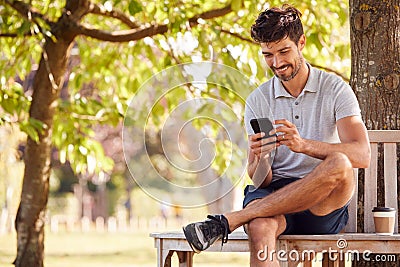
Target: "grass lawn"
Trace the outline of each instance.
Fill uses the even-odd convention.
[[[87,233],[73,232],[51,233],[47,232],[45,238],[45,266],[56,267],[79,267],[83,266],[88,267],[128,267],[138,266],[145,267],[156,266],[156,251],[153,245],[153,239],[149,237],[149,232],[121,233],[99,233],[91,232]],[[248,266],[248,253],[219,253],[211,252],[209,253],[202,253],[194,256],[194,263],[196,267],[231,266]],[[15,234],[8,234],[6,235],[0,235],[0,267],[15,267],[11,264],[14,259],[16,252],[16,238]],[[177,256],[173,256],[173,266],[178,266]]]

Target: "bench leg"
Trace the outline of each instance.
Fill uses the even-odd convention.
[[[193,267],[193,258],[194,252],[184,251],[163,250],[159,250],[157,264],[158,267],[171,267],[171,259],[175,251],[177,253],[179,261],[179,267]]]
[[[176,252],[178,256],[179,262],[179,267],[192,267],[193,265],[193,258],[194,252],[192,251],[178,251],[166,249],[163,248],[163,240],[157,239],[155,241],[155,246],[157,249],[157,267],[171,267],[171,258],[174,252]]]
[[[288,250],[288,245],[286,240],[280,240],[278,239],[276,243],[276,247],[277,251],[278,251],[282,250],[287,252]],[[289,262],[287,261],[279,261],[279,266],[282,267],[290,267]]]
[[[308,260],[305,260],[303,263],[303,267],[312,267],[312,261]]]
[[[193,258],[194,252],[190,251],[177,251],[177,253],[179,260],[179,267],[192,267],[193,265]]]
[[[157,266],[160,267],[171,267],[171,258],[174,252],[175,251],[165,250],[160,250],[161,253],[159,253],[157,262],[158,260]]]
[[[328,253],[324,253],[323,256],[322,266],[325,267],[344,267],[345,265],[345,260],[339,258],[339,255],[335,255],[337,256],[337,259],[335,260],[329,259],[329,257]]]
[[[158,239],[156,239],[155,242],[155,246],[157,249],[157,267],[171,267],[171,258],[174,252],[169,250],[163,249],[163,244],[162,240]]]

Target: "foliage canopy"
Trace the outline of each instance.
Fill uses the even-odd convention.
[[[237,69],[258,83],[263,82],[269,77],[257,44],[252,42],[249,35],[249,28],[260,11],[272,5],[282,5],[283,0],[266,2],[237,0],[221,2],[202,0],[160,1],[108,0],[91,3],[93,11],[82,18],[80,24],[84,29],[75,40],[69,64],[54,120],[53,145],[58,148],[61,161],[69,160],[76,172],[111,170],[113,161],[104,155],[104,150],[96,139],[95,125],[103,124],[115,126],[121,122],[130,99],[145,81],[154,74],[172,65],[194,61],[210,61],[225,64]],[[29,87],[41,56],[46,38],[56,39],[52,32],[52,26],[62,15],[66,1],[20,1],[3,0],[0,9],[0,83],[1,89],[0,100],[2,111],[0,117],[0,123],[15,123],[34,140],[38,140],[38,132],[47,126],[28,116],[32,93]],[[292,4],[300,9],[308,42],[304,54],[311,64],[336,71],[348,78],[350,65],[348,29],[348,2],[343,0],[337,1],[293,0]],[[160,123],[157,117],[177,106],[179,102],[193,96],[190,86],[179,90],[172,90],[166,96],[166,109],[154,110],[154,124]],[[220,97],[233,105],[237,100],[235,96],[220,90]],[[143,32],[140,36],[124,39],[120,36],[130,31]],[[201,94],[213,97],[213,92],[205,91]],[[116,37],[105,42],[105,35]],[[25,93],[21,85],[25,85]]]

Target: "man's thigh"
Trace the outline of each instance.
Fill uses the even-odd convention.
[[[268,186],[264,188],[256,188],[255,186],[251,185],[247,185],[245,189],[244,188],[244,193],[243,208],[245,208],[249,203],[253,203],[253,201],[264,198],[265,197],[273,193],[277,190],[287,185],[300,179],[301,178],[282,178],[282,179],[274,181]]]
[[[308,176],[313,176],[317,175],[324,179],[328,176],[332,175],[332,177],[337,176],[336,179],[338,181],[334,188],[328,196],[316,205],[309,209],[313,214],[321,216],[329,214],[343,207],[349,203],[354,193],[356,181],[352,168],[344,168],[342,166],[336,165],[335,166],[336,162],[340,163],[342,161],[336,161],[334,155],[330,159],[326,160],[315,168],[312,172],[302,179],[307,179]],[[338,168],[343,168],[342,171],[340,172],[334,172]],[[320,179],[316,179],[317,182]],[[321,190],[325,190],[323,187]]]

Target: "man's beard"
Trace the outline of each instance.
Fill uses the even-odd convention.
[[[273,71],[276,76],[282,81],[289,81],[293,79],[298,73],[302,65],[302,59],[300,53],[299,55],[295,60],[295,64],[294,68],[293,65],[285,65],[280,68],[291,67],[292,67],[293,70],[291,74],[286,76],[282,75],[278,75],[276,72],[276,68],[272,68]]]

